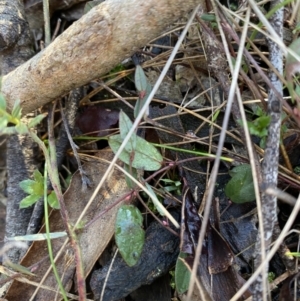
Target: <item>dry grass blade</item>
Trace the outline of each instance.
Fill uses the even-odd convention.
[[[203,224],[200,234],[195,258],[200,258],[201,251],[205,234],[206,234],[206,225],[208,221],[214,189],[215,184],[221,156],[228,123],[229,118],[231,111],[231,106],[233,102],[236,91],[237,83],[243,52],[243,47],[240,46],[234,70],[231,61],[231,57],[227,47],[226,40],[223,34],[223,41],[227,57],[233,76],[230,87],[225,115],[223,121],[222,131],[221,131],[216,157],[209,181],[208,192],[206,201],[206,205],[204,213]],[[195,281],[196,272],[197,268],[197,261],[195,261],[192,273],[192,277],[190,282],[188,298],[190,298],[193,290],[193,281]],[[245,130],[247,139],[247,146],[250,147],[249,153],[252,154],[252,151],[249,134],[247,130]],[[247,26],[243,27],[246,29],[243,33],[241,40],[241,45],[243,45],[246,38]],[[256,194],[259,200],[258,186],[256,181]],[[240,99],[240,106],[242,113],[243,111],[242,102]],[[219,28],[222,28],[219,22]],[[248,14],[248,21],[249,19],[249,12]],[[237,92],[238,96],[239,94],[238,90]],[[251,162],[254,162],[253,158]],[[254,174],[257,172],[254,170]],[[253,165],[255,170],[254,163]]]

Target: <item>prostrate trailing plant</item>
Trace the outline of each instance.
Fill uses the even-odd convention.
[[[16,101],[11,113],[8,112],[5,98],[0,93],[0,134],[24,134],[29,135],[36,142],[43,152],[45,159],[44,176],[38,170],[34,170],[33,179],[27,179],[18,184],[28,195],[20,203],[20,209],[26,208],[35,204],[39,199],[44,198],[44,209],[46,234],[37,234],[19,237],[12,237],[7,239],[12,240],[47,240],[48,251],[52,267],[63,298],[67,301],[67,296],[55,266],[51,244],[51,239],[68,235],[71,243],[74,248],[74,252],[77,257],[77,279],[84,283],[84,277],[80,254],[79,246],[75,232],[68,220],[68,216],[65,208],[56,165],[56,152],[53,134],[49,132],[49,139],[47,144],[39,138],[35,132],[34,127],[40,123],[46,116],[46,114],[41,114],[32,119],[27,125],[22,120],[22,110],[19,101]],[[163,163],[163,158],[155,146],[133,133],[121,154],[119,159],[124,162],[124,171],[128,187],[133,189],[138,186],[145,191],[152,201],[155,208],[161,215],[165,216],[178,228],[179,226],[177,222],[161,203],[150,185],[144,181],[141,175],[143,171],[155,171],[160,169]],[[138,208],[132,205],[123,205],[119,210],[116,217],[115,232],[115,239],[121,255],[126,263],[130,266],[135,265],[139,258],[143,248],[145,236],[145,232],[142,227],[143,221],[142,215]],[[137,89],[139,93],[139,99],[136,105],[134,115],[138,114],[140,109],[151,92],[151,86],[148,82],[142,68],[139,65],[136,69],[135,81]],[[133,125],[130,119],[125,113],[121,111],[119,117],[120,134],[109,137],[108,141],[112,151],[116,153],[124,139]],[[48,214],[48,205],[55,209],[60,209],[66,232],[50,233]],[[48,191],[47,179],[49,175],[53,190]],[[83,285],[79,291],[80,296],[85,296],[85,288]],[[53,119],[53,108],[49,113],[49,124]],[[13,267],[22,272],[24,268],[14,265]]]
[[[21,110],[20,103],[16,102],[11,113],[8,113],[4,97],[0,94],[0,133],[7,134],[29,134],[42,150],[45,158],[44,176],[37,169],[34,173],[34,178],[25,180],[20,183],[21,188],[29,195],[20,202],[20,208],[25,208],[34,205],[40,198],[44,197],[46,235],[39,234],[10,239],[35,240],[47,239],[49,255],[54,273],[64,300],[68,300],[55,266],[51,244],[51,239],[68,235],[75,252],[77,267],[77,281],[84,284],[84,275],[81,262],[79,246],[75,231],[79,228],[69,223],[67,212],[65,207],[56,165],[56,152],[53,131],[49,125],[49,139],[47,145],[36,135],[34,127],[43,120],[45,114],[38,115],[27,124],[21,122]],[[163,157],[154,145],[139,136],[134,131],[118,158],[124,162],[123,171],[129,188],[143,190],[151,200],[155,209],[160,215],[165,216],[178,229],[180,225],[166,209],[158,198],[154,190],[142,177],[143,171],[156,171],[162,168],[163,162]],[[126,263],[130,266],[135,265],[139,259],[142,252],[145,239],[145,232],[143,228],[143,217],[138,208],[132,205],[124,205],[119,208],[116,218],[115,229],[115,240],[121,255]],[[142,68],[138,64],[135,74],[135,82],[139,97],[134,110],[134,118],[138,115],[150,93],[152,88],[146,77]],[[119,115],[119,124],[120,134],[109,136],[108,143],[112,150],[116,154],[124,140],[133,126],[132,121],[122,110]],[[55,209],[60,209],[66,232],[50,233],[48,215],[48,205]],[[180,292],[188,283],[189,272],[184,266],[181,259],[178,259],[175,275],[175,281]],[[180,192],[180,182],[162,178],[164,182],[173,184],[164,188],[166,190]],[[49,113],[48,120],[50,125],[53,121],[54,107]],[[48,190],[47,179],[49,175],[53,190]],[[85,296],[85,287],[81,286],[79,292],[80,296]],[[215,156],[194,151],[194,155]],[[184,151],[175,147],[169,146],[173,150]],[[225,160],[231,161],[231,159],[221,157]],[[167,148],[168,146],[159,146]],[[181,254],[180,258],[185,256]]]
[[[50,161],[49,152],[46,147],[43,141],[35,134],[34,127],[38,124],[45,118],[45,114],[41,114],[35,117],[27,124],[21,121],[22,116],[21,111],[20,102],[16,101],[11,113],[8,113],[6,109],[6,102],[4,96],[0,93],[0,134],[29,134],[32,138],[40,147],[42,149],[46,159]],[[40,172],[37,169],[34,173],[34,180],[25,180],[20,183],[21,188],[29,195],[21,201],[20,208],[26,208],[36,203],[44,194],[44,178]],[[59,208],[59,204],[54,191],[51,191],[48,196],[48,202],[50,206],[57,209]]]
[[[163,216],[167,216],[170,221],[178,228],[180,226],[172,216],[164,207],[158,199],[155,193],[149,184],[142,179],[139,175],[144,171],[155,171],[161,168],[163,162],[163,158],[158,150],[151,144],[142,138],[133,133],[130,138],[124,149],[120,154],[119,159],[124,162],[124,166],[126,181],[129,187],[133,189],[137,185],[148,194],[158,212]],[[123,205],[119,210],[117,216],[115,230],[115,239],[121,255],[126,263],[131,267],[136,264],[141,254],[144,244],[145,234],[142,225],[143,218],[139,209],[133,206]],[[137,65],[135,73],[135,84],[138,91],[139,95],[134,111],[135,118],[140,111],[149,95],[152,88],[145,75],[143,70],[140,65]],[[108,137],[108,143],[114,153],[117,153],[123,141],[129,132],[133,125],[129,117],[121,110],[119,117],[119,122],[120,134]]]
[[[35,133],[34,127],[44,119],[45,114],[38,115],[26,124],[21,120],[22,112],[19,101],[15,102],[13,109],[10,114],[7,110],[6,101],[3,95],[0,93],[0,134],[28,134],[37,143],[42,150],[45,158],[45,165],[44,176],[38,171],[34,171],[34,180],[25,180],[20,183],[21,188],[30,195],[26,197],[20,202],[20,208],[25,208],[33,205],[42,197],[44,197],[44,203],[45,219],[46,233],[45,237],[47,240],[48,250],[52,268],[64,300],[68,300],[66,294],[55,265],[53,255],[50,238],[66,235],[61,233],[55,234],[50,234],[48,215],[48,204],[53,208],[60,209],[66,232],[74,249],[74,253],[76,257],[77,271],[77,280],[84,285],[78,286],[79,295],[85,298],[85,293],[84,276],[78,243],[76,235],[69,222],[65,207],[64,206],[63,195],[61,189],[58,172],[56,166],[56,151],[55,144],[52,133],[49,133],[49,150],[45,144]],[[29,235],[31,237],[7,238],[11,240],[40,240],[42,236],[38,235]],[[47,187],[47,177],[48,173],[54,191],[48,192]],[[53,122],[53,112],[49,112],[49,123]]]

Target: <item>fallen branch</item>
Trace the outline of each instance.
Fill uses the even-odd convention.
[[[6,97],[8,108],[12,109],[15,100],[20,99],[24,115],[77,87],[81,86],[106,73],[124,59],[132,55],[135,51],[160,34],[169,25],[188,12],[198,4],[198,0],[186,0],[183,6],[181,0],[151,0],[147,1],[139,0],[108,0],[94,8],[71,26],[43,51],[4,77],[2,81],[2,92]]]

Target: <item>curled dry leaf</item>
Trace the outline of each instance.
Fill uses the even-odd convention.
[[[218,301],[229,300],[238,290],[242,285],[244,281],[232,265],[234,257],[230,247],[215,228],[209,222],[207,227],[205,239],[202,248],[202,253],[199,260],[199,264],[197,268],[197,276],[202,284],[202,288],[206,295],[207,295],[205,300],[211,300]],[[184,195],[182,209],[181,236],[180,251],[188,256],[181,258],[191,270],[195,259],[195,251],[197,247],[199,233],[202,226],[202,222],[200,218],[191,192],[186,188]],[[189,277],[189,274],[185,271],[181,271],[181,274],[177,273],[180,278],[176,280],[180,282],[181,288],[181,294],[187,286],[183,277]],[[245,294],[245,298],[250,297],[249,290]],[[193,292],[197,295],[197,289]]]

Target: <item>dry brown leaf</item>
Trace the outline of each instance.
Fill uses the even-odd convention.
[[[111,239],[114,233],[115,216],[118,209],[123,202],[121,202],[106,212],[79,235],[82,257],[85,273],[87,275]],[[99,161],[96,160],[85,163],[84,169],[94,188],[89,188],[85,191],[81,190],[82,185],[80,173],[76,172],[73,177],[69,188],[64,195],[64,198],[70,221],[74,225],[92,195],[95,188],[99,182],[108,166],[108,162],[100,161],[100,158],[110,161],[112,158],[112,153],[104,150],[99,156]],[[85,223],[90,221],[113,204],[121,197],[129,192],[123,174],[115,168],[110,177],[98,194],[89,209],[85,217]],[[34,270],[35,276],[28,279],[39,283],[48,269],[50,265],[47,246],[45,241],[35,241],[20,264],[27,267],[37,265],[36,270]],[[74,254],[70,245],[67,245],[58,260],[56,265],[60,276],[65,287],[68,291],[72,285],[75,269]],[[21,283],[15,280],[11,286],[6,296],[7,300],[29,300],[36,288],[26,283]],[[64,229],[60,213],[57,209],[50,215],[50,226],[51,232],[63,231]],[[39,289],[35,301],[42,300],[40,301],[54,300],[55,293],[43,289]],[[55,256],[64,243],[66,238],[61,238],[52,240],[52,246]],[[57,283],[51,270],[49,275],[42,285],[57,288]],[[43,226],[41,232],[46,232]]]

